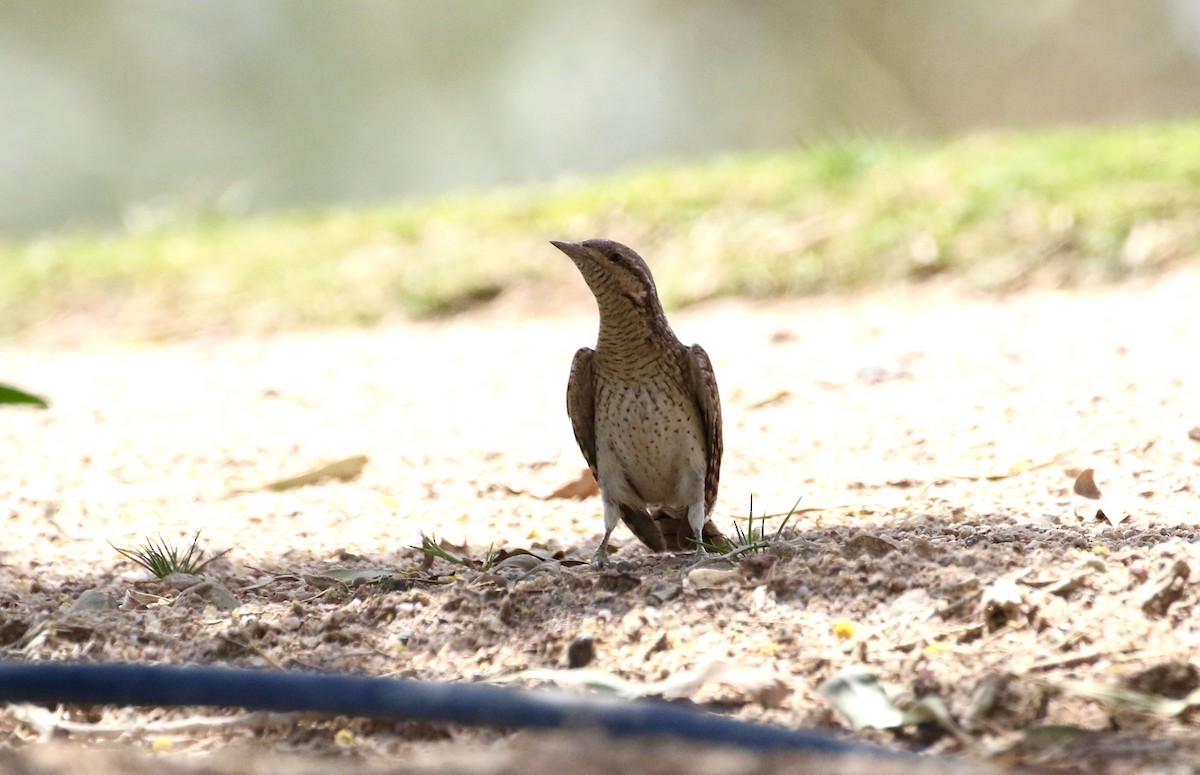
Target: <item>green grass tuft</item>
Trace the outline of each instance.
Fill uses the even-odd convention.
[[[160,535],[156,541],[148,537],[143,545],[134,549],[120,548],[110,543],[113,549],[126,558],[148,570],[157,578],[163,578],[173,573],[198,574],[210,563],[228,553],[228,548],[206,559],[204,558],[205,550],[197,546],[201,532],[197,530],[187,550],[182,550],[170,544]]]
[[[420,532],[421,545],[409,547],[422,553],[427,563],[431,563],[436,559],[441,559],[451,564],[486,572],[492,569],[501,557],[501,552],[492,545],[488,547],[482,560],[477,560],[450,550],[434,536]]]
[[[757,527],[753,513],[753,495],[751,495],[747,519],[745,527],[735,521],[735,536],[725,541],[701,544],[706,551],[729,557],[735,557],[766,552],[772,547],[786,543],[787,529],[800,504],[800,498],[786,514],[769,515],[765,513],[759,517]],[[767,519],[781,517],[783,518],[772,532],[768,533],[767,526]]]

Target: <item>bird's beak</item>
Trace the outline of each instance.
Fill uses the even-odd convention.
[[[587,253],[586,249],[581,244],[562,241],[550,240],[551,244],[553,245],[573,260],[579,260],[585,258]]]

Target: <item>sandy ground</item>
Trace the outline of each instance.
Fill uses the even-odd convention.
[[[546,498],[584,468],[563,409],[566,375],[573,351],[595,339],[595,316],[584,294],[542,317],[511,301],[451,322],[271,338],[136,345],[0,343],[0,378],[50,397],[50,411],[0,410],[0,647],[7,659],[117,659],[331,670],[475,681],[531,668],[564,668],[571,643],[592,637],[595,668],[641,684],[737,665],[752,676],[692,682],[690,700],[749,720],[840,729],[850,726],[817,687],[853,665],[875,675],[904,705],[918,696],[940,700],[945,722],[854,734],[896,748],[1090,772],[1200,772],[1194,702],[1197,674],[1200,472],[1200,378],[1200,273],[1184,272],[1095,292],[1028,292],[1002,299],[971,299],[932,289],[846,299],[760,304],[721,302],[671,316],[681,339],[703,343],[714,362],[724,403],[726,453],[717,520],[728,535],[749,514],[801,508],[782,542],[737,562],[693,568],[693,556],[648,556],[622,528],[615,536],[615,567],[602,572],[570,561],[588,558],[600,534],[599,500]],[[464,756],[513,747],[510,735],[341,719],[153,735],[138,724],[195,714],[78,708],[55,712],[69,730],[12,707],[0,715],[9,771],[58,772],[63,750],[31,744],[53,738],[121,750],[192,754],[238,745],[259,755],[336,755],[367,772],[402,755]],[[231,550],[205,571],[233,600],[188,598],[185,581],[157,582],[112,550],[158,534],[183,544],[199,528],[210,548]],[[544,549],[559,559],[518,561],[490,569],[420,562],[422,532],[479,561],[494,549]],[[361,477],[273,493],[260,485],[354,454],[370,459]],[[377,569],[388,581],[346,586],[321,577],[332,568]],[[1071,492],[1078,473],[1091,468],[1103,497],[1091,500]],[[77,724],[130,725],[119,744]],[[92,610],[69,610],[87,589],[111,594]],[[751,759],[726,771],[766,771],[784,766]],[[538,738],[529,751],[588,750]],[[1136,690],[1158,704],[1114,698],[1114,687]],[[506,771],[500,754],[472,771]],[[705,771],[680,753],[678,771]]]

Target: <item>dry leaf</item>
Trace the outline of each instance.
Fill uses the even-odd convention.
[[[526,491],[514,488],[509,485],[501,483],[489,483],[480,495],[485,494],[500,493],[506,495],[518,496],[527,494]]]
[[[747,406],[748,409],[753,410],[764,408],[779,404],[784,402],[790,398],[792,394],[786,390],[780,390],[768,397],[754,402]]]
[[[347,587],[354,587],[360,584],[377,582],[388,576],[394,575],[392,571],[387,569],[336,568],[330,568],[320,573],[312,574],[306,574],[302,577],[309,584],[318,589],[323,589],[333,586],[343,585]]]
[[[998,481],[1052,466],[1061,462],[1075,451],[1081,444],[1076,444],[1075,446],[1056,455],[1052,458],[1036,462],[1029,460],[1019,461],[1007,470],[999,472],[959,475],[951,478],[973,481],[983,480],[992,481]]]
[[[1193,441],[1200,442],[1200,426],[1192,427],[1188,432],[1188,438]]]
[[[1091,681],[1066,679],[1056,682],[1057,688],[1067,694],[1097,700],[1104,703],[1141,714],[1157,716],[1166,719],[1175,717],[1200,704],[1200,691],[1195,691],[1180,699],[1170,698]]]
[[[1087,468],[1077,476],[1073,488],[1074,511],[1077,517],[1090,520],[1104,519],[1114,526],[1123,521],[1130,513],[1129,503],[1131,499],[1128,492],[1120,488],[1115,489],[1107,485],[1103,494],[1095,481],[1095,472],[1093,468]]]
[[[571,499],[582,500],[599,494],[599,488],[590,469],[585,468],[577,479],[560,487],[544,499]]]
[[[515,569],[527,571],[531,570],[545,563],[546,561],[530,553],[514,553],[496,562],[491,568],[495,570],[508,569]]]
[[[683,699],[692,697],[706,685],[719,685],[734,689],[748,701],[768,707],[777,707],[791,692],[791,686],[770,666],[747,667],[716,660],[693,669],[676,673],[661,681],[648,683],[639,683],[594,668],[542,669],[530,669],[490,680],[499,683],[521,680],[554,681],[561,684],[586,687],[610,692],[623,698],[660,697],[667,699]]]
[[[780,344],[797,340],[798,338],[795,333],[787,329],[779,329],[771,334],[767,341],[773,344]]]
[[[855,729],[871,728],[884,729],[896,728],[908,723],[904,713],[895,705],[879,683],[874,675],[861,667],[853,666],[844,669],[818,686],[817,691],[846,718]]]
[[[860,666],[852,666],[844,669],[820,685],[816,690],[847,719],[855,729],[871,728],[884,729],[935,722],[957,736],[962,735],[943,702],[934,695],[917,698],[906,703],[902,711],[878,682],[875,675]]]
[[[1102,497],[1101,493],[1094,480],[1094,468],[1087,468],[1076,477],[1073,487],[1073,492],[1078,495],[1086,498],[1098,500]]]
[[[224,497],[231,497],[261,490],[279,492],[321,482],[327,479],[336,479],[342,481],[349,481],[359,477],[368,461],[368,456],[356,455],[333,462],[305,472],[296,476],[275,481],[255,488],[230,490]]]
[[[554,550],[542,547],[525,548],[519,547],[514,549],[503,548],[497,551],[492,559],[493,568],[516,566],[526,562],[530,568],[540,564],[564,560],[566,554],[561,550]],[[518,558],[526,558],[521,560],[510,563],[507,561]]]
[[[283,491],[321,482],[327,479],[335,479],[341,481],[350,481],[358,477],[362,472],[368,460],[368,456],[356,455],[311,470],[296,476],[267,484],[262,489],[273,491]]]
[[[744,702],[756,704],[766,708],[778,708],[792,692],[792,688],[775,669],[768,666],[749,667],[724,663],[717,663],[717,669],[709,671],[707,681],[734,690]]]
[[[1104,562],[1098,558],[1091,558],[1074,570],[1067,576],[1056,581],[1046,587],[1046,592],[1065,598],[1071,596],[1074,592],[1083,587],[1086,580],[1093,574],[1097,572],[1102,572],[1106,569]]]
[[[169,602],[169,598],[133,589],[128,589],[125,593],[125,599],[123,603],[127,601],[135,605],[146,607],[164,604]]]

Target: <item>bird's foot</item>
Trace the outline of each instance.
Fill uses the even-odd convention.
[[[614,571],[620,573],[627,573],[631,571],[634,566],[631,560],[623,559],[610,559],[607,550],[606,546],[597,549],[592,559],[591,565],[595,570],[604,571]]]
[[[709,552],[702,539],[702,535],[698,535],[694,540],[695,548],[681,552],[681,558],[690,562],[684,572],[689,572],[694,569],[708,565],[711,560],[723,561],[723,558],[718,555],[714,555]]]

